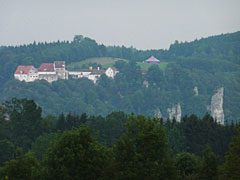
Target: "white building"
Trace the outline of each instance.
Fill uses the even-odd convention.
[[[107,76],[114,79],[114,77],[115,77],[118,72],[119,74],[119,71],[114,67],[109,67],[106,71],[105,73],[106,75]]]
[[[53,66],[54,66],[54,70],[58,76],[58,78],[63,79],[68,79],[68,73],[65,68],[65,61],[54,61]]]
[[[90,79],[88,80],[92,80],[95,84],[99,78],[104,74],[106,74],[107,77],[114,78],[117,73],[120,72],[114,67],[110,67],[106,70],[100,70],[99,68],[97,69],[92,69],[92,67],[91,67],[88,69],[76,71],[70,71],[68,72],[71,77],[75,79],[81,78],[85,78],[83,77]]]
[[[65,68],[65,61],[56,61],[53,63],[45,63],[41,64],[41,65],[38,69],[39,80],[45,80],[49,82],[50,83],[59,79],[68,79],[68,73]]]
[[[92,80],[95,84],[96,82],[101,76],[102,75],[105,73],[105,70],[93,69],[95,70],[91,70],[93,71],[88,75],[88,79]]]
[[[15,79],[16,79],[20,81],[32,82],[38,79],[39,78],[37,69],[35,68],[33,67],[35,66],[24,66],[20,65],[20,67],[19,65],[15,73],[14,74]]]
[[[54,64],[52,63],[43,63],[38,69],[39,80],[45,80],[49,82],[50,83],[54,81],[58,80],[58,76],[54,68]]]
[[[68,75],[75,79],[82,78],[86,77],[87,79],[90,73],[91,75],[92,70],[86,69],[86,70],[72,71],[68,71]]]
[[[99,78],[104,74],[106,74],[106,76],[110,78],[114,78],[119,71],[114,67],[110,67],[106,70],[100,70],[99,68],[95,69],[90,68],[86,70],[72,71],[67,71],[65,68],[65,61],[54,61],[54,63],[42,63],[40,67],[36,69],[32,66],[25,66],[19,65],[14,75],[15,79],[17,79],[21,81],[32,82],[36,80],[45,80],[49,82],[50,83],[59,79],[68,79],[68,75],[75,79],[82,78],[87,78],[95,83],[96,83]]]

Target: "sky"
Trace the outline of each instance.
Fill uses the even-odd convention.
[[[177,40],[180,42],[189,41],[219,34],[235,32],[240,30],[240,0],[163,0],[115,0],[0,0],[0,45],[19,45],[32,43],[33,41],[40,42],[47,42],[68,40],[71,41],[75,35],[82,35],[96,40],[98,44],[111,45],[117,45],[129,47],[132,46],[138,49],[168,49],[171,43]]]

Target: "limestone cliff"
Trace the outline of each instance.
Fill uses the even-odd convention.
[[[162,114],[159,108],[155,109],[154,113],[154,117],[161,118],[162,118]]]
[[[179,102],[178,104],[173,106],[172,108],[168,108],[167,110],[169,114],[169,118],[171,121],[174,117],[178,123],[179,121],[180,123],[181,119],[182,112],[181,111],[181,106]]]
[[[147,89],[149,86],[149,82],[145,80],[143,82],[143,87],[144,85]]]
[[[213,95],[211,100],[211,104],[210,108],[212,117],[217,120],[220,124],[224,124],[224,119],[223,102],[224,88],[222,87],[217,90],[216,94]]]
[[[194,92],[194,96],[198,96],[198,87],[196,85],[193,90]]]

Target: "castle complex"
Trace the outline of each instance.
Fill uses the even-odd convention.
[[[106,70],[94,69],[90,68],[86,70],[87,69],[76,71],[70,71],[66,70],[65,63],[65,61],[55,61],[52,63],[45,63],[41,64],[39,68],[35,68],[34,66],[27,66],[19,65],[14,75],[15,79],[20,80],[18,81],[32,82],[38,80],[45,80],[49,82],[50,83],[59,79],[64,79],[68,80],[69,76],[75,79],[82,78],[87,78],[91,80],[95,83],[99,79],[101,75],[105,74],[106,76],[110,78],[114,78],[115,76],[119,71],[114,67],[110,67]]]

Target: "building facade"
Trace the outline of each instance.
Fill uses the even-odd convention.
[[[114,77],[115,77],[118,72],[119,74],[119,71],[114,67],[109,67],[106,71],[105,73],[106,75],[107,76],[114,79]]]
[[[36,68],[33,67],[35,66],[21,66],[23,65],[19,66],[18,67],[14,74],[15,79],[20,80],[18,81],[32,82],[38,79],[39,77],[38,72]]]
[[[110,78],[114,78],[119,71],[114,67],[110,67],[106,70],[100,70],[100,68],[94,69],[91,67],[88,69],[76,71],[67,71],[65,66],[65,61],[54,61],[54,63],[42,63],[39,68],[35,68],[34,66],[25,66],[19,65],[14,75],[15,79],[17,79],[21,81],[32,82],[36,80],[45,80],[49,82],[49,83],[59,80],[57,79],[62,79],[67,80],[69,76],[74,79],[83,78],[87,78],[95,83],[96,83],[99,78],[104,74],[106,74],[106,76]]]
[[[42,65],[38,68],[39,80],[45,80],[49,82],[50,83],[54,81],[58,80],[58,77],[56,72],[54,68],[54,64],[52,63],[42,63],[44,64],[40,64]]]
[[[53,65],[54,67],[54,69],[58,77],[58,78],[63,79],[68,79],[68,73],[65,68],[65,61],[54,61]]]

